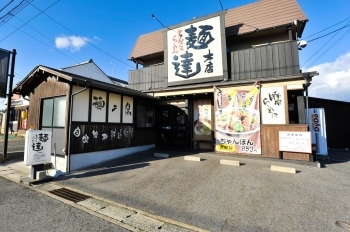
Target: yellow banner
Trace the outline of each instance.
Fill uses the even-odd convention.
[[[228,152],[234,152],[236,151],[236,147],[235,145],[223,144],[218,144],[217,146],[216,144],[216,149],[217,151]]]

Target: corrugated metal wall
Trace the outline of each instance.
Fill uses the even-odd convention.
[[[324,108],[325,112],[326,125],[327,143],[328,147],[334,149],[341,149],[350,148],[350,102],[343,102],[317,98],[309,97],[308,96],[309,108]]]
[[[245,80],[259,78],[278,76],[282,76],[296,74],[300,73],[299,59],[298,52],[297,41],[289,41],[286,42],[247,49],[231,52],[231,76],[232,80]]]
[[[166,88],[167,86],[167,77],[165,73],[165,70],[164,65],[156,65],[158,66],[153,66],[142,68],[143,69],[133,70],[129,71],[129,88],[137,90],[144,90],[153,89]]]

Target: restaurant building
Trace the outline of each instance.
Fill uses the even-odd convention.
[[[30,97],[27,124],[30,129],[44,131],[42,136],[27,139],[28,143],[25,149],[31,149],[38,152],[42,149],[41,139],[45,137],[45,131],[52,131],[51,148],[51,162],[54,168],[66,172],[84,168],[99,163],[155,147],[156,132],[154,126],[154,110],[158,100],[149,95],[126,87],[126,83],[115,78],[111,79],[90,59],[89,61],[61,69],[56,69],[40,65],[36,66],[22,81],[15,86],[12,92]]]
[[[235,154],[311,161],[310,153],[282,151],[279,147],[279,131],[290,131],[292,136],[299,136],[297,132],[308,131],[305,112],[307,105],[304,95],[317,72],[301,72],[299,62],[299,41],[308,20],[296,0],[262,0],[251,4],[201,17],[153,32],[139,36],[129,57],[135,64],[136,69],[129,72],[129,87],[160,99],[156,115],[158,124],[156,124],[157,135],[156,144],[158,148],[207,149],[220,153]]]

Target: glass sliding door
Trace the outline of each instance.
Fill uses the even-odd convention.
[[[66,117],[66,96],[61,96],[63,97],[58,97],[42,99],[41,118],[41,123],[40,128],[43,130],[47,130],[52,131],[52,154],[54,151],[54,145],[56,145],[56,155],[63,155],[64,143],[64,136]]]

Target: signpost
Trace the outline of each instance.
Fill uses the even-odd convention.
[[[25,144],[24,159],[24,163],[28,166],[32,165],[31,172],[31,178],[34,179],[36,178],[36,171],[40,171],[43,170],[43,164],[51,162],[51,143],[52,133],[51,131],[35,130],[26,131]]]
[[[6,121],[5,132],[4,139],[4,143],[3,158],[5,161],[7,157],[8,135],[9,121],[11,106],[12,89],[14,73],[15,63],[16,51],[14,48],[12,52],[1,49],[0,50],[0,97],[4,97],[6,96],[6,92],[7,84],[8,77],[10,77],[9,88],[9,92],[7,95],[7,100]],[[9,64],[10,54],[12,54],[11,67],[11,71],[10,75],[8,74]],[[0,156],[0,162],[1,160],[1,154]]]

